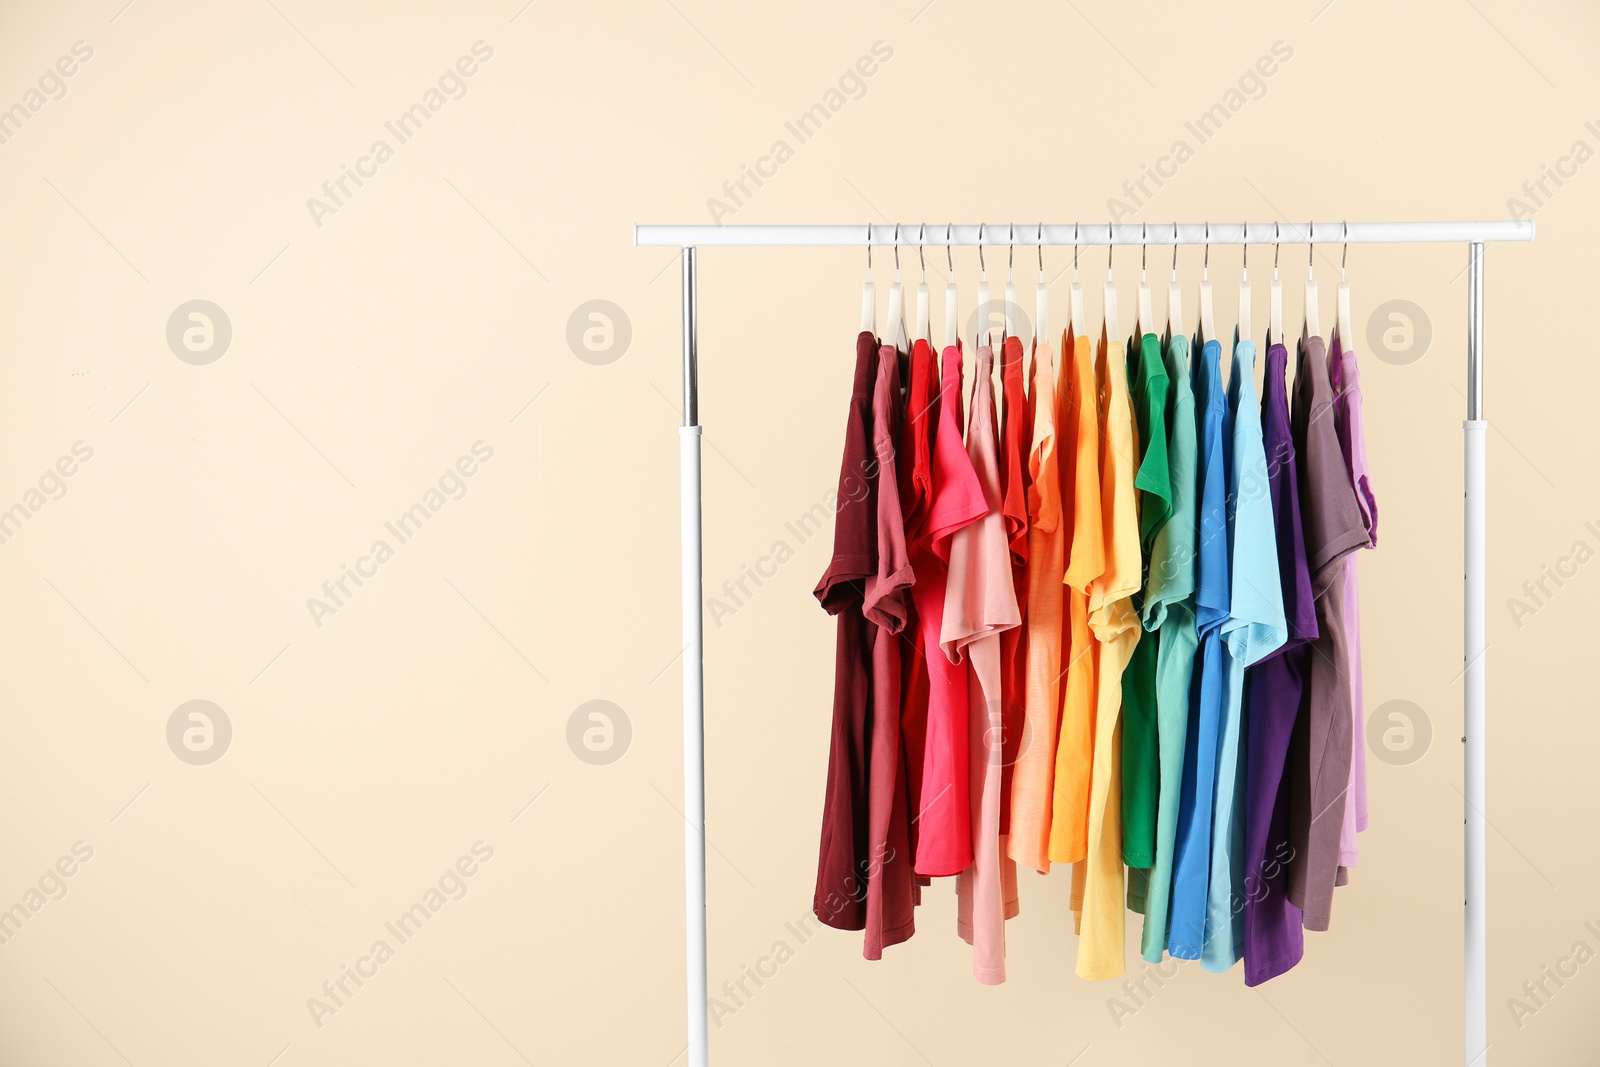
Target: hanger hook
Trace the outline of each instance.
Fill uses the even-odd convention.
[[[1308,222],[1307,232],[1308,250],[1308,274],[1314,273],[1314,223]]]
[[[900,224],[897,222],[894,227],[893,240],[893,245],[896,276],[896,281],[899,281],[900,264],[898,254]]]
[[[1074,254],[1073,259],[1074,280],[1076,283],[1078,272],[1079,240],[1079,224],[1075,222],[1074,226],[1073,249]]]
[[[1008,267],[1007,280],[1010,282],[1014,260],[1014,224],[1008,224]]]
[[[926,277],[926,267],[924,251],[924,243],[926,224],[925,222],[920,224],[919,229],[919,241],[918,245],[919,253],[919,260],[921,271],[922,281],[925,285]]]
[[[1208,281],[1209,267],[1209,223],[1208,221],[1204,223],[1203,276]]]
[[[1241,227],[1242,281],[1248,281],[1248,222],[1244,222]]]
[[[1277,281],[1279,266],[1279,255],[1281,247],[1280,240],[1280,228],[1279,224],[1276,220],[1274,223],[1274,237],[1273,241],[1274,249],[1274,280]]]
[[[951,252],[952,242],[953,225],[947,222],[947,238],[946,242],[948,271],[952,281],[954,274],[953,263],[953,257]]]
[[[1177,280],[1176,269],[1176,255],[1179,242],[1179,232],[1177,223],[1173,222],[1173,240],[1171,270],[1171,280],[1174,284]]]
[[[980,275],[986,278],[986,267],[983,255],[983,247],[984,223],[980,222],[978,229],[978,241],[977,245],[978,257],[980,260]]]
[[[872,224],[868,223],[866,229],[867,280],[870,282],[872,279],[873,266],[872,255]]]
[[[1043,281],[1044,277],[1044,269],[1042,261],[1042,222],[1038,224],[1038,234],[1036,244],[1036,248],[1038,260],[1040,280]]]
[[[1141,222],[1141,280],[1143,280],[1145,275],[1147,260],[1147,223]]]
[[[1343,232],[1344,242],[1341,257],[1341,279],[1344,280],[1346,275],[1346,267],[1348,251],[1348,220],[1343,221]]]

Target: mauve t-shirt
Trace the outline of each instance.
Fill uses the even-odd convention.
[[[813,908],[818,920],[837,929],[862,930],[866,920],[866,873],[870,867],[868,774],[869,758],[867,733],[871,696],[869,627],[862,611],[866,580],[877,573],[876,463],[871,444],[873,371],[878,344],[872,333],[864,330],[857,339],[857,355],[837,497],[833,556],[814,593],[824,609],[837,618],[835,692],[817,877]]]
[[[1343,558],[1368,540],[1365,525],[1341,450],[1332,410],[1333,398],[1324,343],[1319,336],[1301,341],[1295,381],[1292,418],[1307,556],[1318,619],[1318,637],[1312,642],[1305,702],[1291,748],[1292,772],[1306,776],[1300,789],[1291,788],[1290,842],[1295,854],[1289,866],[1289,898],[1302,909],[1305,929],[1328,930],[1339,863],[1339,847],[1352,758],[1351,694],[1348,682],[1349,658]]]

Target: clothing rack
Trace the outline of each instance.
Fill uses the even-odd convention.
[[[1486,423],[1482,407],[1483,261],[1487,243],[1531,241],[1536,233],[1533,221],[1314,223],[1186,223],[984,224],[936,225],[931,243],[925,224],[827,225],[635,225],[634,245],[681,247],[683,423],[680,428],[684,777],[688,1067],[708,1066],[708,1006],[704,805],[705,801],[701,493],[701,427],[698,420],[697,253],[698,247],[1045,246],[1464,243],[1468,246],[1467,401],[1464,429],[1464,610],[1463,627],[1464,731],[1464,1065],[1482,1067],[1487,1063],[1486,762],[1485,758],[1486,642]]]

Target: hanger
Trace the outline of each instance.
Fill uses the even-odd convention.
[[[1048,289],[1042,261],[1042,223],[1040,223],[1036,245],[1039,269],[1036,290],[1036,306],[1034,340],[1036,346],[1041,337],[1048,339]]]
[[[1214,317],[1214,305],[1212,289],[1209,279],[1209,222],[1205,224],[1203,269],[1200,297],[1201,336],[1204,341],[1217,338]]]
[[[1082,289],[1079,280],[1079,225],[1075,222],[1074,227],[1073,256],[1073,280],[1070,288],[1069,311],[1069,331],[1074,337],[1083,336],[1084,322],[1084,309]]]
[[[980,279],[978,293],[978,308],[977,325],[979,332],[975,337],[975,349],[993,341],[990,328],[991,302],[990,291],[986,274],[986,266],[983,256],[983,233],[985,224],[980,223],[978,237],[978,257],[980,261]]]
[[[947,258],[948,270],[945,303],[946,316],[945,325],[944,348],[956,346],[958,342],[958,325],[959,311],[956,275],[953,266],[953,257],[951,253],[951,239],[952,227],[947,223]]]
[[[1008,260],[1007,277],[1004,289],[1004,330],[1002,340],[1016,335],[1015,313],[1017,308],[1015,286],[1013,282],[1014,242],[1014,224],[1008,224]]]
[[[1108,340],[1120,337],[1118,324],[1116,291],[1113,272],[1114,234],[1114,224],[1108,224],[1108,257],[1107,274],[1104,291],[1104,307],[1103,316],[1105,335]]]
[[[915,332],[915,339],[927,340],[931,342],[930,321],[930,307],[929,292],[927,284],[925,256],[923,241],[925,235],[926,223],[920,225],[918,246],[921,274],[917,290]]]
[[[1282,290],[1279,275],[1280,231],[1279,224],[1274,221],[1274,268],[1269,300],[1269,330],[1268,339],[1269,343],[1284,343]]]
[[[875,334],[875,288],[872,278],[872,225],[867,224],[867,277],[863,289],[861,331]]]
[[[1348,223],[1344,222],[1344,241],[1341,257],[1341,279],[1338,288],[1335,334],[1341,341],[1341,345],[1348,349],[1352,342],[1350,291],[1346,270],[1348,250]]]
[[[1138,318],[1135,324],[1135,331],[1140,337],[1150,329],[1153,322],[1151,291],[1148,283],[1146,270],[1147,258],[1147,246],[1146,242],[1147,226],[1141,223],[1141,271],[1137,297]]]
[[[1173,233],[1172,266],[1169,287],[1169,313],[1168,336],[1184,336],[1185,332],[1183,324],[1182,308],[1183,308],[1182,294],[1176,270],[1176,256],[1178,245],[1178,228],[1174,222]]]
[[[892,239],[895,265],[894,279],[889,292],[888,313],[885,338],[898,349],[904,348],[905,342],[904,313],[904,297],[898,252],[900,224],[896,222]]]
[[[1319,313],[1319,304],[1317,284],[1314,275],[1314,244],[1311,239],[1313,235],[1312,224],[1308,223],[1307,235],[1309,252],[1308,259],[1308,275],[1305,285],[1305,321],[1303,337],[1321,336]]]
[[[1241,246],[1242,250],[1242,272],[1239,293],[1239,304],[1237,333],[1240,340],[1247,341],[1251,339],[1251,324],[1252,310],[1251,303],[1252,291],[1248,277],[1248,222],[1242,228]]]

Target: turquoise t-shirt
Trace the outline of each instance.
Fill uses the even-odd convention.
[[[1188,337],[1168,337],[1164,349],[1168,386],[1165,414],[1171,514],[1155,536],[1142,606],[1145,629],[1159,633],[1156,663],[1156,690],[1159,779],[1154,859],[1150,869],[1129,869],[1129,907],[1145,915],[1140,951],[1147,962],[1161,962],[1167,942],[1169,911],[1196,635],[1194,611],[1196,576],[1197,433],[1188,357]]]
[[[1202,965],[1208,971],[1226,971],[1241,957],[1243,945],[1245,775],[1242,768],[1242,711],[1245,669],[1280,648],[1287,637],[1259,400],[1255,384],[1255,343],[1238,339],[1236,330],[1228,393],[1232,440],[1227,489],[1227,525],[1231,571],[1229,618],[1221,627],[1224,663],[1222,715],[1211,844],[1210,887]]]
[[[1230,595],[1227,516],[1227,478],[1230,445],[1228,400],[1221,381],[1221,346],[1215,339],[1207,339],[1192,367],[1198,437],[1197,583],[1195,616],[1198,642],[1190,702],[1188,731],[1180,799],[1167,951],[1176,958],[1199,959],[1204,939],[1209,892],[1212,825],[1225,670],[1221,627],[1228,621]]]

